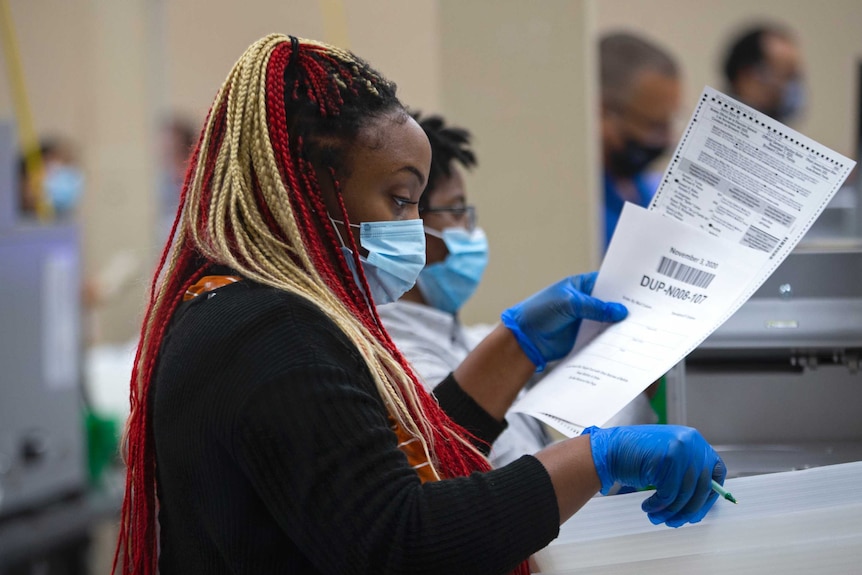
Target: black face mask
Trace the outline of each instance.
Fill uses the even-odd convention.
[[[762,110],[764,113],[782,123],[786,123],[792,120],[799,115],[805,104],[805,94],[803,85],[800,80],[790,80],[783,87],[778,101],[774,106],[769,109]]]
[[[626,141],[622,150],[610,154],[608,168],[611,174],[615,176],[630,178],[635,176],[640,173],[651,163],[665,152],[667,146],[648,146],[629,138]]]

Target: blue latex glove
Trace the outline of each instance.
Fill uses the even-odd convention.
[[[602,485],[602,493],[606,493],[618,480],[622,485],[638,488],[654,486],[657,491],[643,502],[642,507],[653,524],[665,523],[671,527],[678,527],[686,523],[700,522],[719,496],[710,488],[713,479],[722,484],[726,475],[726,467],[720,457],[696,429],[673,425],[644,425],[603,429],[596,427],[587,428],[583,433],[590,435],[593,460]]]
[[[598,273],[593,273],[572,276],[548,287],[516,305],[504,311],[501,317],[503,324],[512,331],[523,351],[537,367],[537,371],[542,371],[548,362],[562,358],[572,350],[582,318],[604,322],[616,322],[626,318],[627,310],[622,304],[604,302],[590,296]]]

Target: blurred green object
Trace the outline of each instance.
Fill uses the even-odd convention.
[[[660,381],[658,388],[650,401],[651,406],[658,416],[658,424],[667,424],[666,387],[666,376],[662,376],[659,381]]]
[[[105,469],[117,463],[119,459],[118,449],[119,441],[119,425],[116,419],[99,415],[91,411],[87,410],[85,414],[85,420],[88,450],[88,465],[91,485],[99,485]]]

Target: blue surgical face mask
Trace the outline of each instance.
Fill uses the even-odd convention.
[[[418,219],[392,221],[364,222],[358,225],[350,224],[360,230],[360,246],[368,251],[368,257],[360,256],[360,262],[370,290],[373,302],[378,305],[394,302],[413,287],[420,272],[425,264],[425,238],[422,220]],[[353,273],[356,284],[360,285],[351,250],[345,246],[336,227],[348,265]],[[330,218],[333,223],[344,223]]]
[[[420,273],[417,283],[424,298],[429,305],[442,311],[455,314],[473,294],[478,286],[488,262],[488,242],[484,232],[480,227],[469,231],[463,228],[446,228],[441,232],[425,227],[425,233],[443,240],[449,253],[444,261],[428,265]]]
[[[786,83],[782,90],[781,97],[775,114],[775,118],[780,121],[785,122],[794,118],[800,114],[804,108],[805,104],[805,92],[803,82],[797,78]]]
[[[56,214],[61,215],[71,212],[77,205],[83,192],[84,178],[80,170],[74,167],[65,165],[53,165],[46,170],[43,182],[46,197],[51,204]]]

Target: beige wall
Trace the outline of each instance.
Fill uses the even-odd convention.
[[[718,2],[705,0],[599,0],[596,17],[598,32],[626,29],[643,33],[664,45],[676,55],[684,70],[686,85],[684,118],[686,122],[696,98],[706,84],[721,90],[725,89],[720,72],[723,50],[732,35],[742,27],[758,21],[772,20],[783,24],[798,33],[806,64],[809,104],[806,115],[792,127],[843,154],[854,157],[857,119],[857,66],[862,57],[862,3],[858,0],[722,0]]]
[[[496,322],[502,309],[568,274],[594,269],[598,260],[598,180],[593,86],[588,79],[594,76],[594,47],[590,39],[592,1],[553,0],[531,3],[514,0],[495,1],[493,11],[485,3],[441,0],[442,79],[442,111],[453,121],[473,131],[479,167],[467,180],[469,198],[477,205],[480,224],[486,229],[492,253],[484,281],[463,312],[466,321]]]
[[[29,90],[29,98],[34,113],[36,128],[41,133],[47,131],[76,134],[86,131],[90,115],[87,101],[90,91],[87,80],[92,77],[88,59],[92,50],[92,36],[94,29],[93,13],[87,3],[80,0],[37,0],[8,0],[17,34],[21,59]],[[0,52],[0,119],[12,119],[13,112],[6,65],[6,55]]]
[[[347,21],[347,34],[350,48],[398,84],[400,98],[410,105],[425,109],[439,108],[439,54],[437,27],[437,3],[432,0],[356,0],[340,2],[333,0],[246,0],[242,2],[231,0],[209,0],[204,11],[199,0],[171,0],[164,3],[167,101],[171,109],[181,110],[202,118],[230,68],[248,45],[268,33],[276,32],[329,41],[333,24],[325,25],[323,6],[332,5]]]

